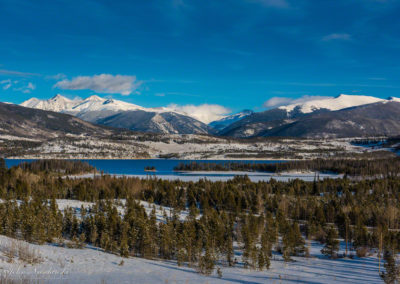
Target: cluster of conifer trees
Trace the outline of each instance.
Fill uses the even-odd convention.
[[[185,163],[181,163],[173,170],[180,171],[248,171],[271,172],[275,173],[298,170],[307,171],[312,171],[327,172],[345,174],[351,176],[366,176],[397,175],[400,171],[400,157],[392,157],[394,158],[376,159],[327,159],[299,160],[281,162],[267,163],[234,162],[218,163],[196,162]]]
[[[30,171],[35,173],[46,172],[54,172],[66,174],[70,175],[75,174],[86,173],[95,171],[95,168],[87,163],[88,162],[84,162],[77,160],[76,161],[70,160],[63,160],[46,159],[42,160],[37,160],[29,162],[24,162],[19,165],[19,167],[25,170]],[[3,158],[0,162],[4,164]]]
[[[81,247],[88,243],[123,256],[134,256],[159,259],[173,259],[179,263],[197,267],[199,272],[209,274],[215,269],[220,273],[219,267],[239,265],[256,269],[268,269],[274,252],[281,253],[285,261],[291,261],[293,256],[307,256],[311,239],[325,244],[322,252],[329,257],[343,257],[339,253],[339,238],[344,238],[346,247],[346,256],[357,255],[361,257],[374,248],[384,253],[386,269],[382,275],[383,279],[393,279],[393,271],[399,271],[393,256],[400,251],[400,177],[385,175],[381,178],[357,181],[346,179],[328,179],[306,182],[298,179],[286,182],[271,181],[253,183],[246,177],[237,177],[227,182],[213,182],[206,180],[194,182],[171,181],[156,179],[118,178],[105,175],[86,179],[72,179],[48,174],[49,168],[32,171],[26,167],[0,168],[0,197],[3,201],[0,205],[0,233],[38,243],[60,241],[64,240],[71,246]],[[62,212],[57,208],[56,199],[71,199],[94,202],[90,210],[82,208],[78,215],[70,209]],[[159,221],[154,210],[149,215],[136,200],[145,200],[151,203],[171,207],[172,213]],[[239,264],[234,253],[234,243],[244,252],[242,260]],[[180,210],[189,209],[189,216],[185,221],[179,217]],[[120,201],[124,199],[123,213],[116,208]]]

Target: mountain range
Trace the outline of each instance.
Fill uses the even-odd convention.
[[[112,99],[107,99],[94,95],[82,100],[78,99],[71,100],[60,95],[57,95],[52,98],[47,100],[41,100],[32,98],[22,103],[21,106],[68,114],[75,116],[85,121],[112,127],[123,128],[135,131],[140,131],[170,134],[207,134],[213,132],[212,128],[205,124],[183,113],[180,113],[167,108],[145,108],[134,104]]]
[[[331,120],[342,114],[338,111],[347,109],[351,112],[357,108],[362,106],[371,105],[380,109],[379,105],[390,102],[400,102],[400,99],[394,98],[383,99],[369,96],[349,95],[342,94],[336,97],[314,100],[283,106],[261,112],[254,113],[236,122],[231,124],[219,132],[219,135],[239,137],[245,137],[262,136],[268,133],[275,133],[279,135],[287,136],[277,131],[283,127],[291,125],[294,127],[293,123],[305,120],[318,114],[326,113],[330,113]],[[331,130],[324,134],[339,137],[350,135],[347,133],[342,135],[336,131]],[[309,134],[298,131],[295,136],[305,137]],[[397,122],[400,124],[400,120]]]
[[[261,112],[246,110],[206,124],[185,113],[174,111],[168,108],[146,108],[136,105],[112,99],[106,99],[96,96],[92,96],[82,100],[80,99],[71,100],[60,95],[54,97],[48,100],[30,99],[22,103],[21,106],[72,115],[80,119],[94,124],[145,132],[180,134],[208,134],[243,138],[263,136],[325,137],[347,137],[385,135],[391,136],[400,134],[400,99],[396,98],[383,99],[369,96],[342,95],[333,98],[319,99],[282,106]]]

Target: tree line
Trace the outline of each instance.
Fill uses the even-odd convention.
[[[233,162],[217,163],[197,162],[181,163],[173,169],[176,171],[250,171],[279,173],[293,171],[313,171],[333,173],[344,174],[350,176],[370,176],[374,177],[384,175],[389,176],[394,175],[398,175],[400,171],[400,157],[391,157],[393,158],[369,159],[321,159],[321,158],[310,160],[279,161],[270,163]]]

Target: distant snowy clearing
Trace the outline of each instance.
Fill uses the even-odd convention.
[[[206,179],[210,181],[227,181],[232,179],[236,176],[242,176],[247,175],[252,182],[267,181],[274,179],[278,181],[287,181],[296,179],[300,179],[306,181],[313,181],[317,175],[319,179],[332,178],[342,178],[343,174],[329,174],[310,172],[295,172],[273,173],[251,172],[210,171],[204,172],[198,172],[195,171],[191,172],[181,172],[169,175],[160,174],[136,175],[131,175],[111,174],[111,176],[118,177],[135,177],[143,179],[153,178],[157,178],[165,180],[180,180],[186,182],[191,181],[195,182],[201,179]],[[95,176],[102,176],[99,174],[85,174],[83,175],[71,175],[67,178],[92,178]]]

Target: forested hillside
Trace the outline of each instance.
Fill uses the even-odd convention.
[[[0,171],[0,197],[3,201],[0,205],[0,233],[5,235],[35,243],[56,242],[69,247],[82,247],[87,244],[102,248],[108,252],[126,257],[133,256],[154,259],[168,259],[177,261],[178,265],[195,266],[200,273],[210,274],[215,268],[219,274],[222,266],[241,266],[260,270],[269,268],[274,253],[281,254],[285,261],[291,261],[292,256],[308,257],[308,242],[315,239],[325,245],[322,253],[332,258],[357,256],[364,258],[372,248],[384,252],[387,265],[394,265],[394,254],[400,250],[400,178],[383,174],[383,178],[370,180],[354,181],[347,179],[328,179],[311,182],[305,182],[297,179],[289,182],[252,182],[246,177],[238,177],[226,182],[212,182],[205,180],[194,182],[168,181],[157,179],[118,178],[105,175],[94,178],[78,179],[64,178],[60,175],[48,175],[52,168],[46,168],[47,173],[34,169],[43,167],[25,165],[8,169],[3,167]],[[92,202],[92,206],[76,212],[70,209],[58,210],[57,199],[68,199]],[[169,214],[164,213],[164,221],[157,220],[155,207],[149,215],[138,200],[143,200],[170,208]],[[338,254],[338,238],[344,238],[346,246],[345,255]],[[189,212],[186,218],[179,217],[182,209]],[[236,255],[237,250],[243,253],[239,261]],[[47,165],[56,165],[60,169],[60,164],[54,162]]]

